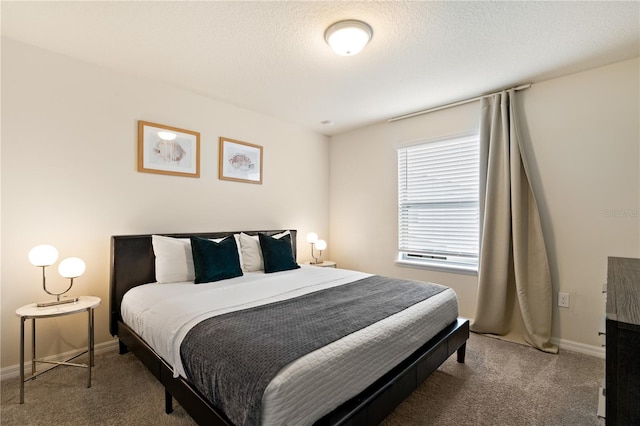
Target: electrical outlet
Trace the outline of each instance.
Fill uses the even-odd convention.
[[[558,295],[558,306],[561,307],[569,308],[570,306],[570,298],[569,293],[565,293],[559,292]]]

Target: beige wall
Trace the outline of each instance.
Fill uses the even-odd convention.
[[[79,256],[87,262],[87,272],[75,282],[71,295],[95,295],[102,298],[102,304],[96,311],[96,343],[109,341],[108,323],[109,253],[110,236],[114,234],[284,228],[297,228],[300,233],[300,260],[308,260],[304,236],[311,230],[328,236],[328,141],[326,137],[265,116],[160,84],[123,75],[12,41],[2,39],[2,211],[1,316],[2,368],[18,364],[19,319],[15,314],[17,306],[48,299],[41,287],[40,270],[30,265],[27,259],[27,252],[37,244],[48,243],[58,247],[60,257]],[[145,120],[201,132],[201,177],[197,179],[137,172],[137,120]],[[218,180],[218,136],[224,136],[261,145],[265,148],[263,186]],[[75,316],[41,321],[38,325],[39,356],[58,354],[85,343],[85,316]],[[46,274],[53,288],[61,287],[63,279],[57,274],[57,265]]]
[[[639,185],[640,165],[638,159],[640,149],[640,61],[635,59],[549,81],[535,86],[523,94],[522,105],[526,118],[524,127],[530,138],[528,156],[531,162],[532,180],[537,190],[537,197],[551,261],[552,278],[557,290],[571,293],[571,309],[556,308],[552,333],[555,337],[600,346],[600,338],[594,334],[604,308],[602,285],[607,280],[607,256],[640,257],[640,210]]]
[[[601,289],[606,279],[607,256],[640,257],[640,157],[639,60],[635,59],[540,83],[518,94],[520,109],[525,117],[523,127],[532,181],[539,205],[550,259],[554,290],[571,293],[570,309],[554,308],[552,336],[563,341],[598,348],[601,342],[596,332],[605,307]],[[414,141],[464,133],[477,128],[479,111],[477,102],[393,123],[381,123],[331,138],[330,171],[330,214],[332,257],[340,266],[393,276],[437,282],[451,286],[459,295],[461,316],[474,317],[477,277],[395,266],[397,239],[397,186],[395,147]]]

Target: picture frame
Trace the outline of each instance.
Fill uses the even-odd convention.
[[[256,184],[262,184],[263,168],[263,148],[262,146],[224,137],[219,137],[219,179],[240,182]]]
[[[138,171],[141,172],[200,178],[200,133],[175,127],[139,120],[138,125]]]

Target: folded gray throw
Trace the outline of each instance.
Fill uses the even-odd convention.
[[[201,393],[215,406],[222,410],[235,425],[259,425],[262,395],[268,384],[281,369],[296,359],[409,307],[445,290],[443,286],[414,281],[400,280],[377,276],[372,276],[355,282],[290,299],[206,319],[192,328],[181,344],[181,356],[188,378]]]

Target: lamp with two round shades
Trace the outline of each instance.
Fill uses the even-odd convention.
[[[314,260],[309,263],[312,264],[321,264],[322,262],[321,258],[322,254],[322,251],[326,249],[327,245],[326,241],[319,239],[317,233],[313,232],[307,234],[307,240],[311,245],[311,253]],[[318,250],[319,252],[318,256],[315,255],[315,250]]]
[[[52,265],[58,260],[58,252],[56,248],[50,245],[39,245],[30,250],[28,257],[31,264],[42,268],[42,280],[43,290],[48,294],[56,297],[56,301],[37,303],[36,307],[45,307],[77,302],[79,298],[60,298],[72,288],[74,279],[79,277],[85,272],[86,266],[82,259],[75,257],[66,258],[59,263],[58,270],[61,276],[70,280],[69,286],[63,291],[58,293],[47,290],[45,268]]]

